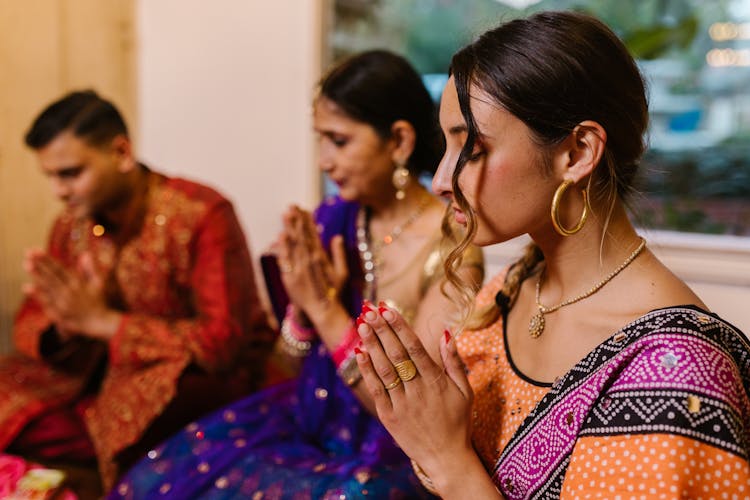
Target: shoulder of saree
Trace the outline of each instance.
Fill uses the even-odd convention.
[[[360,205],[356,202],[344,200],[338,196],[331,195],[324,198],[314,210],[314,214],[316,218],[324,218],[328,214],[332,212],[337,213],[346,208],[354,209],[358,209]]]
[[[423,296],[432,285],[444,277],[444,269],[443,264],[445,260],[446,254],[442,244],[442,237],[439,233],[427,243],[426,247],[428,251],[422,267],[422,271],[420,275],[420,296]]]
[[[332,232],[331,237],[337,229],[339,234],[348,226],[353,226],[356,222],[356,215],[360,207],[359,203],[344,200],[337,196],[328,196],[317,206],[313,213],[313,217],[317,223],[323,226],[324,232]],[[326,231],[326,226],[330,226],[330,230]]]
[[[558,498],[573,448],[578,436],[665,433],[701,441],[746,458],[750,441],[750,431],[746,423],[750,418],[750,346],[743,334],[716,316],[694,307],[686,306],[655,310],[628,324],[597,347],[558,380],[526,418],[499,457],[492,472],[495,483],[507,498]]]
[[[357,248],[357,218],[361,205],[355,202],[347,201],[335,196],[329,196],[323,200],[313,212],[313,216],[323,245],[328,248],[333,237],[339,234],[343,237],[348,256],[350,268],[354,266],[359,267],[359,254]]]

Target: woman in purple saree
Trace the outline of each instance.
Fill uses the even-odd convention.
[[[451,300],[439,291],[443,280],[440,225],[445,206],[417,182],[417,175],[435,167],[440,151],[433,104],[418,75],[404,59],[384,51],[372,51],[356,56],[333,69],[324,80],[314,106],[314,126],[320,137],[320,166],[339,187],[339,197],[324,200],[313,216],[293,206],[284,216],[285,227],[278,244],[280,277],[290,304],[283,319],[280,346],[291,362],[302,363],[298,378],[266,389],[194,423],[145,456],[110,493],[110,498],[248,498],[310,499],[333,498],[430,498],[413,473],[409,461],[371,411],[371,403],[360,381],[354,355],[358,342],[354,322],[364,301],[382,301],[423,326],[435,346],[456,309]],[[459,271],[469,280],[481,281],[481,252],[471,246]]]

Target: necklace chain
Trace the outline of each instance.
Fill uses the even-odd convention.
[[[416,208],[404,222],[393,227],[390,232],[375,242],[371,242],[371,236],[369,230],[369,218],[365,207],[361,207],[357,216],[357,246],[363,266],[365,284],[364,285],[363,297],[374,302],[375,283],[378,275],[378,268],[382,262],[379,258],[379,254],[382,248],[391,244],[422,214],[429,204],[430,197],[426,195]]]
[[[540,273],[536,283],[535,301],[539,312],[533,316],[529,323],[529,335],[533,338],[537,338],[543,333],[545,326],[545,320],[544,315],[551,313],[563,307],[574,303],[584,299],[594,294],[623,270],[640,254],[645,247],[646,243],[645,239],[641,238],[641,242],[635,250],[617,268],[587,291],[573,298],[564,301],[554,306],[547,307],[540,303],[540,295],[541,283],[544,272],[544,270]]]

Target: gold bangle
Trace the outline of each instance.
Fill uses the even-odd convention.
[[[337,370],[337,372],[341,379],[345,382],[347,386],[352,387],[360,381],[362,377],[357,364],[353,351],[352,354],[343,361]]]
[[[414,472],[420,482],[424,487],[427,491],[434,495],[439,496],[433,482],[427,474],[423,470],[416,461],[410,458],[411,465]]]

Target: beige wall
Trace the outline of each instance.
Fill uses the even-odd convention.
[[[133,40],[133,0],[31,0],[7,1],[0,3],[0,157],[0,353],[9,350],[12,317],[21,299],[20,287],[25,278],[20,266],[25,248],[44,245],[49,224],[58,208],[31,152],[23,146],[22,138],[32,119],[45,105],[65,92],[78,87],[92,87],[115,100],[131,123],[135,123],[135,86]]]
[[[315,166],[310,114],[313,87],[321,68],[321,41],[325,7],[324,0],[279,0],[271,2],[232,0],[209,2],[202,0],[138,0],[139,80],[140,156],[156,168],[202,181],[218,188],[234,201],[256,257],[277,235],[283,209],[293,201],[310,208],[318,200],[319,176]]]

